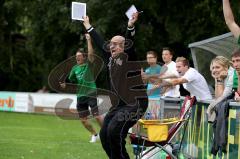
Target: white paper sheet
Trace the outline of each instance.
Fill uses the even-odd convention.
[[[132,17],[133,13],[134,13],[138,12],[135,6],[133,5],[125,12],[127,13],[125,13],[128,18],[131,19],[132,19]]]
[[[86,16],[86,3],[72,2],[72,19],[75,20],[83,20],[83,16]]]

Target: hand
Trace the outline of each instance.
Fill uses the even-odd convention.
[[[215,104],[214,103],[212,104],[211,102],[207,109],[206,113],[209,115],[210,114],[214,111]]]
[[[218,79],[221,80],[223,80],[227,77],[228,73],[227,71],[224,71],[220,72]]]
[[[89,17],[88,16],[84,16],[83,19],[83,24],[85,28],[86,29],[88,29],[92,26],[91,25],[89,21]]]
[[[87,41],[91,40],[91,36],[87,33],[85,35]]]
[[[140,14],[137,12],[138,13],[133,13],[132,15],[132,19],[129,19],[128,23],[128,27],[131,28],[135,25],[133,24],[138,20],[138,16]]]
[[[142,79],[143,80],[148,80],[148,75],[144,74],[141,75]]]
[[[238,103],[240,100],[240,96],[236,91],[235,93],[234,100],[236,100]]]
[[[147,76],[142,67],[141,70],[141,74],[142,80],[147,80]]]
[[[62,88],[66,88],[66,83],[65,82],[63,83],[59,82],[59,83],[61,87]]]
[[[227,70],[223,70],[225,71],[221,71],[220,73],[214,72],[216,73],[212,72],[212,74],[211,74],[214,79],[218,80],[222,80],[222,81],[226,78],[228,74]]]
[[[207,118],[208,122],[212,123],[216,120],[216,116],[215,109],[216,104],[217,103],[214,102],[210,103],[210,106],[209,104],[206,114],[207,112]]]

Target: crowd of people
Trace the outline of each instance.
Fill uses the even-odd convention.
[[[146,52],[146,59],[147,65],[131,61],[135,59],[134,37],[136,32],[134,25],[138,19],[138,13],[134,13],[128,23],[125,36],[119,35],[114,36],[106,46],[106,42],[90,23],[88,16],[83,17],[83,25],[88,33],[86,37],[88,45],[88,56],[79,50],[76,52],[76,59],[77,63],[72,69],[69,76],[69,81],[80,86],[77,93],[77,108],[80,119],[85,127],[92,135],[90,142],[95,142],[100,137],[102,146],[109,158],[114,159],[128,159],[129,157],[125,147],[126,142],[125,139],[130,128],[141,118],[145,118],[150,114],[152,119],[160,119],[160,97],[180,97],[179,85],[181,85],[188,91],[191,96],[195,96],[199,100],[209,100],[213,99],[206,80],[196,69],[190,67],[189,60],[184,57],[178,57],[173,61],[174,51],[170,48],[163,48],[161,53],[164,64],[162,66],[158,64],[158,56],[157,52],[151,50]],[[240,72],[240,49],[233,52],[231,61],[222,56],[218,56],[213,59],[210,66],[211,75],[215,80],[215,96],[208,108],[207,112],[209,121],[214,121],[216,114],[214,114],[216,105],[229,95],[234,94],[234,99],[240,102],[240,85],[238,85]],[[98,114],[97,99],[97,92],[94,75],[91,75],[94,69],[94,65],[93,50],[91,42],[92,39],[101,52],[101,56],[104,58],[105,65],[108,66],[108,73],[111,93],[115,95],[110,95],[112,106],[109,111],[105,114],[104,118]],[[223,5],[224,17],[227,25],[240,45],[240,28],[235,22],[230,5],[229,0],[223,0]],[[101,127],[99,135],[88,121],[87,117],[90,113],[94,115]],[[126,47],[126,40],[132,41],[130,46]],[[132,90],[136,86],[143,86],[137,91]],[[129,70],[135,72],[132,76],[128,75]],[[62,88],[66,88],[66,83],[60,83]],[[146,89],[143,88],[146,83],[147,85]],[[107,50],[104,46],[110,47]]]

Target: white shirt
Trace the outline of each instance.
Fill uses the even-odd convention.
[[[164,64],[166,65],[168,69],[167,70],[164,74],[165,75],[174,75],[178,76],[178,73],[176,69],[176,63],[173,61],[172,61],[168,64]],[[163,96],[174,97],[180,97],[179,86],[180,85],[177,85],[173,87],[164,93]]]
[[[189,68],[187,72],[181,77],[187,80],[188,82],[183,84],[183,87],[190,92],[191,96],[196,96],[197,99],[201,100],[205,100],[212,99],[212,96],[208,87],[208,85],[204,77],[196,70],[192,68]]]

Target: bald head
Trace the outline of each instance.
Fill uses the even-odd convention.
[[[110,49],[111,55],[113,58],[117,56],[119,54],[124,52],[124,48],[125,38],[122,36],[118,35],[116,36],[115,36],[111,39],[110,44]]]
[[[114,36],[111,40],[112,41],[119,41],[117,42],[121,41],[121,42],[125,41],[125,38],[123,36],[117,35],[118,36]]]

